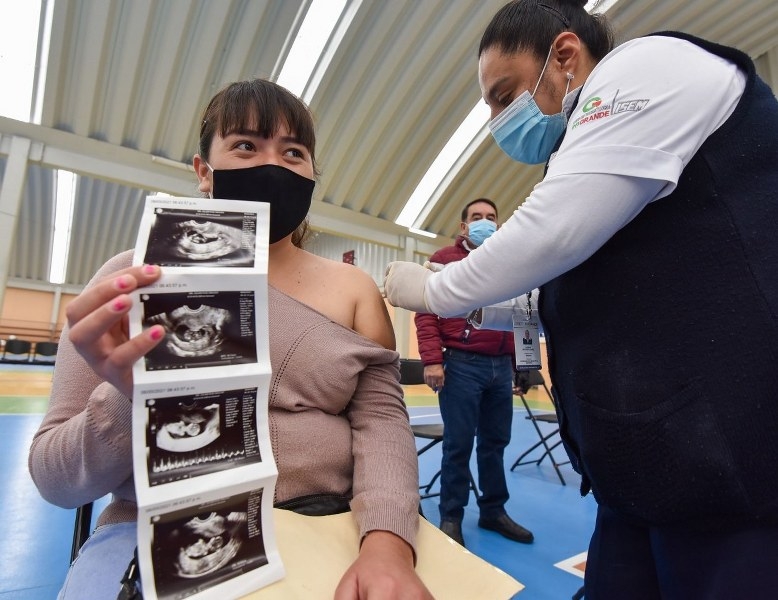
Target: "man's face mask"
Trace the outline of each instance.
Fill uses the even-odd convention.
[[[495,223],[487,219],[482,219],[468,223],[468,239],[477,246],[479,246],[489,237],[495,232],[497,228]]]
[[[505,153],[516,161],[528,164],[537,164],[547,162],[550,157],[554,147],[564,132],[567,122],[567,117],[564,111],[551,115],[543,114],[536,103],[534,97],[549,61],[552,49],[550,49],[537,83],[532,93],[525,91],[515,99],[498,115],[489,124],[489,128],[496,142]],[[572,74],[568,73],[566,96],[568,91]]]
[[[243,200],[270,203],[269,244],[274,243],[293,233],[305,219],[310,209],[315,182],[284,167],[269,164],[252,167],[234,169],[214,170],[208,165],[213,174],[213,184],[212,197],[219,199]]]

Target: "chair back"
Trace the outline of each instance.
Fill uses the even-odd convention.
[[[558,462],[552,451],[563,442],[559,434],[558,418],[556,412],[534,412],[524,394],[520,392],[518,394],[527,414],[526,418],[531,422],[538,436],[539,441],[535,442],[516,459],[510,469],[512,471],[520,465],[532,464],[539,465],[548,456],[553,467],[562,485],[567,485],[559,467],[571,461]],[[521,372],[529,386],[541,386],[551,402],[555,407],[554,398],[545,382],[543,375],[539,370]],[[539,458],[526,458],[537,450],[543,450]],[[540,429],[539,422],[553,427],[545,432]]]
[[[400,358],[400,383],[403,385],[413,385],[424,384],[424,365],[420,359],[416,359]]]
[[[553,395],[548,387],[540,370],[523,371],[522,373],[526,375],[527,385],[531,387],[534,386],[538,386],[542,387],[553,405],[555,406],[555,401]]]
[[[527,374],[528,384],[531,386],[541,385],[545,385],[545,380],[542,374],[539,370],[531,370],[526,372]]]
[[[6,341],[3,351],[3,360],[10,354],[13,355],[26,355],[26,359],[29,359],[32,344],[30,341],[18,339],[10,339]]]
[[[58,342],[41,341],[40,342],[36,342],[33,353],[32,362],[39,364],[54,364],[58,346]]]
[[[55,342],[46,341],[36,342],[34,351],[35,355],[46,356],[55,356],[57,352],[59,343]]]
[[[77,508],[75,516],[74,529],[72,541],[70,560],[71,565],[76,558],[81,547],[90,535],[93,509],[94,502],[90,502]]]

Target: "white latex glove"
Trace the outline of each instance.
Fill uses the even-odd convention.
[[[433,262],[427,261],[422,265],[426,268],[434,272],[438,272],[443,270],[443,269],[446,265],[442,263]]]
[[[431,312],[425,303],[425,287],[427,279],[433,274],[432,270],[416,263],[411,262],[393,261],[387,267],[384,280],[384,294],[389,303],[393,306],[403,308],[411,311],[427,313]]]

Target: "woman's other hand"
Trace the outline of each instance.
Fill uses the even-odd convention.
[[[412,549],[403,539],[387,531],[372,531],[365,536],[357,559],[345,573],[335,591],[334,600],[435,600],[414,569]]]
[[[156,346],[164,336],[165,330],[161,325],[155,325],[134,338],[129,338],[128,312],[133,304],[129,292],[157,281],[161,274],[160,268],[153,265],[142,265],[121,270],[84,291],[67,306],[66,315],[69,328],[69,338],[78,352],[98,375],[116,387],[122,393],[130,399],[133,385],[132,364]]]

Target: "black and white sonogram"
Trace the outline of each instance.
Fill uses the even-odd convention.
[[[149,485],[153,486],[203,475],[262,461],[259,449],[256,416],[257,387],[191,395],[162,398],[151,398],[146,400],[147,420],[146,444]]]
[[[148,243],[144,260],[147,264],[156,264],[162,266],[207,266],[230,267],[253,267],[255,258],[257,217],[255,213],[176,209],[159,207],[154,210],[154,218],[150,227]]]
[[[152,558],[156,591],[160,599],[181,599],[268,564],[262,533],[261,512],[262,489],[232,496],[224,500],[152,517]]]
[[[255,320],[255,296],[253,291],[207,291],[201,292],[141,294],[144,330],[156,324],[162,325],[166,331],[165,339],[145,356],[146,371],[251,363],[257,362]]]

